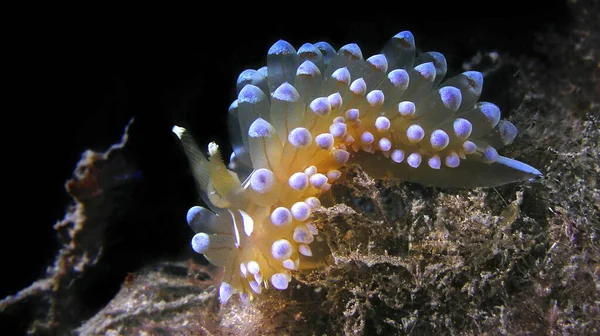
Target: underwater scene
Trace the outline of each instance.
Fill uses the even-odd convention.
[[[375,21],[368,18],[374,7],[349,17],[307,19],[279,14],[224,19],[228,29],[200,20],[162,28],[103,22],[81,24],[82,39],[58,23],[37,38],[55,45],[57,63],[39,65],[50,74],[39,77],[55,98],[44,102],[64,105],[64,112],[40,118],[30,131],[46,153],[18,150],[13,157],[23,163],[8,176],[29,176],[8,206],[28,215],[10,228],[11,244],[3,244],[5,279],[0,300],[0,334],[23,335],[600,335],[600,25],[598,1],[552,1],[517,9],[519,2],[500,3],[493,13],[465,3],[424,15],[423,9],[403,8],[420,15],[400,15],[398,10],[384,9]],[[33,197],[46,203],[43,212],[22,201]],[[32,179],[29,170],[40,171],[41,163],[49,167],[41,179]],[[62,78],[67,84],[50,85],[54,78]]]

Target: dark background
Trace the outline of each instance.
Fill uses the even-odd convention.
[[[460,5],[436,8],[435,4],[394,8],[367,3],[347,14],[320,3],[313,3],[315,8],[275,14],[247,12],[238,17],[206,10],[197,12],[197,19],[127,14],[121,17],[90,14],[67,19],[52,19],[36,28],[28,27],[26,38],[10,33],[18,44],[3,51],[12,58],[5,65],[8,75],[4,111],[4,165],[5,193],[2,254],[3,283],[0,297],[13,294],[44,274],[45,267],[51,264],[60,245],[51,226],[63,217],[70,200],[63,187],[84,149],[103,151],[120,139],[124,127],[132,116],[136,118],[130,133],[130,149],[127,161],[142,177],[124,180],[128,195],[122,198],[105,238],[105,256],[93,270],[94,278],[81,294],[91,313],[105,304],[118,290],[126,274],[154,260],[190,255],[189,240],[193,234],[185,223],[185,213],[198,199],[185,158],[171,130],[173,123],[187,127],[203,147],[210,141],[217,141],[227,153],[226,112],[235,95],[235,80],[242,69],[262,67],[269,47],[281,37],[298,47],[305,42],[329,41],[336,49],[349,42],[359,43],[365,58],[378,52],[385,42],[399,31],[410,30],[415,37],[417,48],[423,51],[436,50],[446,55],[451,73],[459,71],[462,63],[479,51],[499,51],[513,57],[532,56],[544,62],[544,58],[536,53],[534,36],[550,31],[565,31],[571,21],[564,1],[508,1]],[[502,100],[502,94],[484,86],[484,96],[495,98],[505,113],[510,113],[511,102]],[[503,73],[497,83],[510,83],[511,73]],[[315,22],[305,22],[310,16]]]

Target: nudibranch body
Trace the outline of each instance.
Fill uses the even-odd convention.
[[[446,64],[444,56],[436,52],[426,52],[415,57],[416,50],[412,33],[404,31],[397,34],[386,44],[381,53],[365,59],[357,44],[348,44],[337,50],[327,43],[304,44],[297,50],[284,40],[277,41],[268,51],[266,67],[242,72],[237,81],[238,96],[229,109],[230,135],[234,152],[228,166],[223,163],[218,145],[210,143],[207,159],[184,129],[176,126],[172,129],[182,141],[207,208],[195,206],[188,211],[187,221],[196,234],[192,240],[192,248],[216,265],[224,267],[224,276],[219,292],[221,301],[226,302],[234,292],[247,302],[266,288],[286,289],[295,271],[317,267],[321,264],[314,254],[319,231],[310,218],[314,209],[320,207],[318,196],[329,189],[342,174],[340,169],[349,162],[360,163],[368,173],[381,177],[393,177],[427,185],[464,187],[493,186],[539,177],[541,173],[529,165],[499,155],[497,150],[513,141],[517,134],[516,126],[500,118],[500,108],[489,102],[478,102],[484,78],[480,72],[468,71],[445,80]]]

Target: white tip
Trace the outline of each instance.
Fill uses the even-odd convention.
[[[297,203],[293,204],[290,210],[292,215],[296,220],[301,221],[305,221],[310,216],[311,212],[311,210],[307,203],[303,202],[295,202]]]
[[[422,159],[422,156],[418,153],[413,153],[408,156],[407,161],[408,165],[413,168],[418,168],[421,163]]]
[[[249,281],[249,285],[254,292],[258,294],[260,294],[262,292],[262,288],[260,284],[258,282],[254,281]]]
[[[410,101],[403,101],[398,104],[398,110],[399,114],[403,117],[410,117],[414,115],[416,111],[416,107],[414,103]]]
[[[430,143],[432,148],[439,151],[442,150],[448,146],[449,142],[449,137],[447,133],[445,131],[441,130],[436,130],[434,131],[433,131],[430,137]]]
[[[433,169],[440,169],[441,167],[441,160],[440,156],[436,154],[437,155],[434,155],[430,158],[428,160],[428,165]]]
[[[360,139],[362,143],[367,145],[373,143],[374,139],[373,133],[366,131],[361,134],[361,138]]]
[[[233,290],[231,286],[227,283],[226,282],[222,282],[220,286],[219,292],[220,302],[222,303],[226,303],[232,295],[233,294]]]
[[[297,69],[296,76],[303,75],[313,77],[320,75],[320,71],[316,65],[312,62],[309,60],[305,60]]]
[[[327,172],[328,183],[329,182],[333,182],[339,178],[342,174],[342,172],[338,170],[331,170]]]
[[[309,179],[312,186],[319,189],[323,187],[328,181],[328,177],[322,174],[318,173],[317,174],[313,174]]]
[[[200,232],[194,235],[191,242],[192,248],[196,253],[202,254],[206,252],[210,247],[210,237],[205,233]]]
[[[248,237],[252,234],[254,226],[254,221],[250,215],[244,211],[242,210],[238,210],[242,216],[243,219],[243,223],[244,231]]]
[[[395,149],[397,150],[392,151],[391,156],[392,161],[396,162],[397,163],[401,163],[404,159],[404,151],[399,149]]]
[[[387,131],[390,128],[391,124],[390,120],[387,117],[381,116],[377,118],[375,122],[375,127],[376,127],[378,131],[383,132]]]
[[[173,126],[172,131],[180,140],[183,134],[186,130],[185,128],[177,126]]]
[[[334,138],[332,134],[328,133],[322,133],[315,137],[315,144],[319,147],[324,150],[328,150],[332,148],[334,144]]]
[[[455,168],[459,166],[460,162],[460,158],[458,154],[456,152],[452,151],[445,159],[445,165],[450,168]]]
[[[360,114],[360,112],[358,109],[354,108],[350,109],[345,112],[346,119],[349,121],[354,121],[358,119]]]
[[[483,161],[487,163],[492,163],[498,160],[499,156],[498,152],[497,151],[494,147],[490,146],[488,146],[484,149],[483,156]]]
[[[277,260],[284,260],[290,258],[290,257],[292,253],[292,246],[290,242],[288,240],[284,239],[280,239],[273,242],[273,243],[271,247],[271,255]]]
[[[317,98],[316,98],[311,102],[309,106],[312,111],[316,114],[320,116],[325,116],[329,114],[331,110],[331,105],[329,99],[326,97],[319,97]]]
[[[340,138],[346,135],[347,130],[347,126],[345,123],[335,122],[329,127],[330,134],[334,137],[336,138]]]
[[[305,147],[309,146],[312,142],[312,137],[309,131],[305,128],[304,128],[299,127],[294,129],[289,133],[288,137],[288,141],[296,148]]]
[[[476,144],[473,142],[468,140],[463,143],[463,149],[466,155],[467,154],[472,154],[476,152],[477,148]]]
[[[299,225],[294,229],[293,236],[294,241],[301,243],[310,244],[313,240],[314,239],[311,233],[308,228],[304,225]]]
[[[390,140],[386,138],[381,138],[378,143],[379,149],[385,152],[389,151],[391,149],[392,145]]]
[[[291,224],[292,220],[292,215],[290,211],[286,208],[284,207],[279,207],[275,209],[274,209],[270,217],[272,224],[278,227],[282,227]]]
[[[263,280],[262,273],[258,272],[259,273],[254,274],[255,281],[259,283],[262,283]]]
[[[255,261],[251,261],[247,263],[247,266],[246,266],[249,273],[254,275],[260,272],[260,268],[259,264]]]
[[[366,93],[367,87],[366,89],[366,84],[363,78],[359,78],[357,79],[351,83],[350,87],[350,91],[357,95],[362,95],[363,97]]]
[[[217,154],[219,150],[219,146],[214,142],[210,142],[208,145],[208,151],[210,156],[213,156]]]
[[[310,222],[309,222],[305,224],[309,231],[312,235],[318,235],[318,230],[314,223]]]
[[[334,159],[334,160],[340,164],[346,164],[350,156],[350,154],[348,151],[341,149],[335,150],[335,148],[332,154]]]
[[[287,289],[288,285],[288,280],[285,274],[281,273],[276,273],[271,276],[271,277],[270,281],[274,288],[281,290],[283,290]]]
[[[286,102],[297,102],[300,98],[300,96],[296,89],[290,84],[288,82],[284,82],[273,92],[272,97],[275,99]]]
[[[317,173],[317,169],[316,166],[311,166],[307,168],[306,168],[304,172],[308,177],[309,177]]]
[[[373,107],[381,106],[384,102],[384,93],[380,90],[374,90],[370,92],[369,92],[366,97],[367,98],[367,102]]]
[[[331,77],[338,81],[347,85],[351,84],[350,83],[351,77],[350,73],[346,67],[344,67],[336,70],[332,73]]]
[[[250,178],[250,187],[256,192],[262,194],[266,193],[272,190],[276,183],[276,178],[274,174],[271,170],[265,168],[261,168],[254,171]]]
[[[253,138],[271,137],[275,131],[273,127],[270,123],[263,119],[259,117],[251,124],[248,131],[248,135]]]
[[[295,262],[291,259],[287,259],[282,262],[283,267],[290,270],[296,270],[296,266]]]
[[[329,101],[331,109],[335,109],[339,108],[342,104],[343,101],[341,96],[338,91],[336,93],[329,95],[327,98]]]
[[[310,197],[305,200],[305,201],[309,206],[311,209],[315,209],[320,207],[321,205],[321,203],[319,199],[315,197]]]
[[[299,191],[303,191],[308,185],[308,176],[303,172],[298,172],[291,175],[291,176],[288,180],[288,185],[293,189]]]
[[[421,126],[417,124],[412,124],[414,125],[409,126],[406,132],[407,137],[410,142],[414,144],[418,143],[419,142],[423,139],[425,135],[425,131],[424,130]]]
[[[299,244],[298,249],[299,253],[301,254],[309,257],[312,256],[312,251],[309,246],[310,245],[304,244]]]

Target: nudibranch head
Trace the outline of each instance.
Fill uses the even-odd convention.
[[[513,141],[517,134],[516,126],[500,118],[500,109],[492,103],[478,101],[483,87],[483,75],[475,71],[468,71],[444,80],[447,68],[444,56],[436,51],[416,55],[414,39],[410,32],[401,32],[393,37],[380,53],[364,60],[360,48],[355,44],[345,45],[337,51],[327,43],[304,44],[297,50],[285,40],[278,41],[268,50],[266,67],[242,72],[237,81],[238,98],[229,107],[229,122],[233,152],[228,167],[223,163],[218,146],[211,142],[207,159],[183,129],[176,126],[173,130],[181,139],[208,208],[194,206],[188,212],[187,221],[196,234],[192,240],[192,248],[214,264],[226,268],[219,292],[221,301],[225,302],[236,292],[243,301],[248,301],[265,288],[286,289],[295,271],[321,266],[317,226],[311,220],[312,211],[320,206],[318,196],[329,189],[342,174],[340,168],[350,162],[360,163],[368,173],[384,177],[394,177],[427,185],[464,187],[493,186],[530,179],[541,175],[536,169],[521,162],[500,156],[497,150]]]

